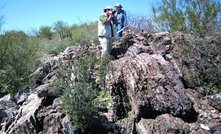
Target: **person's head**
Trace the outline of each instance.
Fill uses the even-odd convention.
[[[118,2],[115,6],[116,9],[119,10],[122,8],[123,8],[121,4],[119,3]]]
[[[104,8],[104,12],[108,15],[110,14],[111,11],[112,13],[112,9],[113,10],[111,6],[108,6]]]

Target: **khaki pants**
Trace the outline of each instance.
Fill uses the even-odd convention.
[[[112,39],[111,38],[99,37],[100,44],[102,48],[102,52],[101,55],[103,55],[105,53],[110,54],[112,49]]]

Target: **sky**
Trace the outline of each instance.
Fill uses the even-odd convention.
[[[103,10],[106,6],[110,6],[114,7],[117,3],[121,3],[124,10],[128,13],[140,14],[145,15],[151,15],[151,4],[156,0],[141,0],[137,1],[133,0],[108,0],[110,1],[104,0],[0,0],[0,15],[4,16],[4,23],[1,28],[6,31],[11,30],[20,30],[27,31],[31,29],[38,29],[42,26],[51,26],[58,21],[62,21],[66,23],[70,26],[74,24],[81,24],[85,22],[87,23],[95,21],[98,19],[99,14],[103,12]]]

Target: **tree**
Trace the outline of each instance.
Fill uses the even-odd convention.
[[[49,26],[41,26],[39,32],[40,37],[47,38],[47,39],[51,39],[52,37],[52,28]]]
[[[195,33],[199,33],[200,35],[201,36],[206,34],[207,33],[211,34],[215,29],[214,30],[214,26],[216,26],[218,20],[219,20],[218,16],[221,11],[220,10],[221,7],[219,1],[213,0],[199,0],[195,1],[187,0],[186,12],[188,21],[187,20],[187,24],[191,27],[188,28],[192,31],[195,31]]]
[[[2,31],[2,26],[4,23],[4,16],[0,16],[0,31]]]
[[[29,83],[31,80],[30,75],[32,72],[34,67],[35,59],[37,59],[37,56],[38,46],[35,40],[34,39],[30,39],[23,31],[9,31],[5,33],[6,34],[0,36],[0,93],[6,93],[10,92],[11,93],[15,93],[21,89],[26,89],[24,88],[28,87]]]
[[[0,32],[2,32],[2,27],[5,22],[5,18],[4,15],[0,15]],[[1,11],[3,7],[0,7],[0,11]]]
[[[153,14],[154,16],[154,20],[162,30],[173,31],[181,31],[190,32],[196,34],[200,36],[203,36],[207,34],[211,34],[215,29],[215,27],[220,20],[221,20],[220,16],[221,10],[220,2],[216,0],[162,0],[161,3],[163,4],[158,4],[159,6],[152,7]]]
[[[139,14],[135,14],[128,12],[128,24],[127,24],[130,29],[136,33],[139,32],[144,31],[150,33],[157,31],[157,29],[154,25],[151,19],[150,19],[145,15]]]
[[[68,37],[69,38],[73,37],[72,36],[71,30],[67,24],[66,22],[61,21],[57,21],[55,24],[54,22],[53,29],[54,30],[59,33],[60,39],[63,39]]]

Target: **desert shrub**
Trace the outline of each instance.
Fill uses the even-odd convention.
[[[9,92],[14,93],[19,90],[27,88],[31,81],[30,74],[32,73],[34,66],[35,60],[36,60],[38,56],[37,51],[38,53],[39,46],[36,41],[35,38],[30,38],[22,31],[9,31],[5,33],[6,34],[0,36],[0,88],[1,92],[5,92],[7,93]]]
[[[72,34],[71,29],[66,22],[60,21],[56,21],[58,22],[54,23],[53,28],[53,30],[59,34],[60,39],[71,38],[72,38]]]
[[[97,95],[97,90],[90,81],[90,76],[89,72],[91,71],[92,66],[94,63],[94,59],[92,58],[78,58],[80,59],[74,61],[75,70],[70,69],[71,63],[71,62],[62,65],[59,72],[58,73],[58,80],[56,81],[57,85],[56,87],[60,87],[60,88],[64,89],[64,93],[61,98],[64,104],[64,108],[69,116],[69,118],[71,122],[75,129],[84,132],[87,127],[92,124],[93,119],[95,118],[97,114],[97,110],[94,105],[93,101]]]
[[[110,60],[111,60],[111,56],[109,54],[105,54],[103,55],[102,56],[100,60],[99,59],[99,64],[100,66],[96,72],[96,74],[98,77],[99,81],[98,81],[101,86],[105,87],[105,79],[107,66]]]
[[[162,0],[156,5],[152,6],[154,21],[158,26],[161,30],[174,31],[181,31],[190,33],[194,33],[195,36],[199,36],[204,37],[204,36],[213,34],[215,29],[216,30],[218,26],[219,28],[220,16],[221,11],[220,9],[221,5],[219,1],[215,0],[198,0],[194,1],[190,0]]]
[[[98,44],[99,40],[98,42],[97,27],[97,23],[98,23],[96,20],[95,22],[85,23],[84,23],[80,25],[76,25],[76,24],[71,27],[72,31],[72,41],[71,39],[72,44],[76,44],[76,43],[84,45],[86,45],[90,43],[92,41],[97,44]]]
[[[52,28],[49,26],[41,26],[39,30],[39,33],[40,37],[44,38],[51,39],[53,34],[52,33]]]
[[[65,50],[68,46],[68,45],[63,42],[59,42],[56,44],[45,44],[44,46],[44,50],[43,51],[48,54],[55,54],[55,55],[59,54]]]
[[[62,97],[62,101],[64,102],[64,107],[66,110],[69,116],[69,118],[75,129],[84,132],[88,126],[89,127],[92,124],[94,119],[97,116],[98,112],[96,108],[93,103],[96,96],[97,96],[97,92],[96,89],[92,88],[90,84],[91,83],[83,82],[79,82],[74,85],[74,90],[66,89]]]
[[[187,77],[191,77],[192,83],[195,83],[195,86],[203,86],[209,87],[209,90],[216,90],[220,91],[220,84],[221,80],[220,78],[221,74],[220,65],[220,42],[217,36],[217,34],[219,38],[221,32],[220,27],[221,17],[220,19],[221,11],[221,5],[220,1],[214,0],[198,0],[194,1],[190,0],[162,0],[157,4],[152,7],[154,19],[155,24],[162,30],[173,32],[180,31],[187,33],[192,36],[187,40],[191,43],[184,42],[180,47],[177,54],[183,55],[187,60],[187,64],[192,64],[187,66],[191,75]],[[193,59],[187,59],[187,57],[191,57]]]
[[[43,52],[47,53],[48,54],[58,54],[64,51],[67,47],[76,45],[77,44],[83,45],[87,45],[91,43],[99,44],[97,33],[97,22],[85,23],[80,25],[74,24],[73,26],[69,27],[66,23],[62,21],[57,21],[53,26],[53,30],[56,32],[54,33],[53,34],[53,38],[50,38],[52,39],[44,41],[42,38],[42,44],[44,47]],[[44,26],[42,31],[43,32],[40,32],[44,38],[45,37],[49,36],[46,34],[50,32],[49,31],[50,28],[47,28],[49,30],[44,29],[45,28]],[[52,37],[51,35],[48,37]]]
[[[214,90],[221,91],[221,57],[221,53],[220,55],[221,47],[220,42],[215,42],[213,43],[212,44],[210,39],[203,39],[203,40],[195,42],[196,44],[196,48],[195,48],[197,53],[200,58],[200,60],[198,59],[195,65],[197,69],[198,79],[200,79],[201,83],[201,85],[207,86],[212,91]],[[213,40],[214,42],[214,39]]]
[[[54,88],[58,88],[63,90],[63,94],[61,97],[64,104],[64,109],[69,116],[71,122],[75,129],[84,132],[92,125],[94,120],[99,117],[99,109],[105,107],[110,101],[110,95],[104,90],[100,90],[98,86],[95,81],[94,75],[96,70],[98,71],[95,67],[99,64],[102,64],[102,70],[99,70],[100,76],[95,77],[104,77],[103,73],[105,69],[103,67],[108,64],[107,58],[103,58],[102,60],[98,60],[94,54],[90,55],[85,57],[80,57],[74,60],[61,63],[58,73],[57,78],[54,83]],[[107,101],[103,103],[103,97],[107,97]],[[105,78],[99,78],[103,80]]]
[[[196,37],[194,37],[189,34],[182,34],[182,38],[181,36],[180,39],[176,39],[175,44],[171,45],[173,55],[177,62],[180,62],[180,68],[182,71],[184,82],[186,88],[194,88],[199,86],[203,86],[204,88],[208,90],[207,93],[214,93],[210,91],[218,92],[216,91],[221,91],[220,89],[221,85],[221,68],[220,70],[221,62],[221,54],[220,56],[221,47],[219,37],[215,37],[213,36],[206,38],[201,38],[193,39]],[[178,35],[176,31],[176,36]]]

